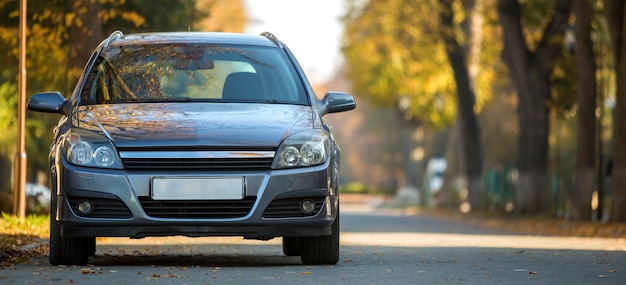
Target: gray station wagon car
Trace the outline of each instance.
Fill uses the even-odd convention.
[[[50,264],[85,264],[96,251],[96,237],[201,236],[241,236],[246,239],[266,240],[282,237],[284,255],[299,256],[304,264],[336,264],[339,258],[339,208],[338,177],[340,166],[340,150],[333,138],[331,127],[322,118],[325,114],[353,110],[356,105],[353,96],[339,92],[329,92],[321,99],[316,97],[301,68],[287,46],[270,33],[258,35],[195,32],[124,34],[117,30],[101,43],[89,59],[72,95],[67,100],[58,92],[44,92],[33,95],[28,102],[28,110],[61,114],[49,154],[51,181]]]

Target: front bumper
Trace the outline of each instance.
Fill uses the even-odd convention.
[[[259,239],[264,240],[282,236],[322,236],[331,234],[331,226],[338,213],[338,197],[334,165],[330,160],[325,164],[307,168],[237,172],[233,171],[192,172],[172,171],[134,171],[84,168],[68,164],[64,161],[57,166],[58,172],[57,188],[53,196],[54,216],[60,227],[62,235],[76,237],[122,237],[141,238],[149,236],[168,236],[179,235],[195,237],[204,236],[242,236],[248,239]],[[244,198],[240,201],[151,201],[151,181],[153,177],[203,178],[212,177],[244,177]],[[306,215],[298,210],[302,200],[315,200],[315,212]],[[80,214],[77,204],[86,200],[94,203],[94,210],[87,214]],[[175,209],[163,212],[166,208]]]

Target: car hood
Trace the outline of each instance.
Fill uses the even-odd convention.
[[[89,130],[99,132],[109,137],[118,148],[189,147],[209,148],[214,147],[275,148],[290,134],[313,128],[314,114],[309,106],[269,104],[201,103],[145,103],[141,104],[93,105],[80,107],[78,115],[78,127]]]

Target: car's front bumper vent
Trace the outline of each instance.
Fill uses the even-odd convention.
[[[313,216],[317,214],[323,206],[325,198],[323,195],[319,197],[305,197],[291,198],[277,199],[271,202],[269,206],[266,209],[263,215],[264,218],[287,218],[302,217]],[[301,211],[301,203],[306,200],[309,200],[315,202],[315,207],[313,211],[309,213],[305,213]]]
[[[67,196],[67,200],[73,212],[80,217],[93,218],[120,219],[127,219],[132,217],[132,214],[126,205],[118,198],[110,198],[82,196]],[[79,204],[84,201],[89,201],[93,205],[93,209],[90,212],[83,214],[79,211]]]
[[[241,200],[154,200],[149,197],[139,197],[142,206],[147,215],[152,217],[159,218],[202,219],[237,218],[246,216],[250,211],[257,197],[246,197]]]
[[[125,168],[130,170],[149,169],[188,170],[259,170],[270,169],[274,158],[275,151],[121,151],[120,155]]]

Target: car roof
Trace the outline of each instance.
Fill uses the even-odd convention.
[[[271,40],[268,36],[260,35],[254,35],[238,33],[216,32],[157,32],[155,33],[146,33],[126,34],[116,38],[110,42],[110,46],[161,43],[197,43],[220,44],[251,45],[273,47],[279,46],[279,43]]]

